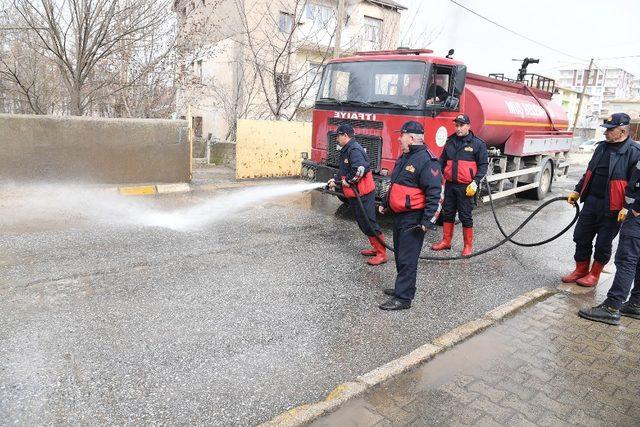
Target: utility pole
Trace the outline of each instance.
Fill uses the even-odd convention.
[[[339,58],[341,51],[341,36],[345,13],[345,0],[338,0],[337,18],[335,34],[334,51],[333,58]]]
[[[583,86],[574,120],[574,123],[572,132],[575,133],[577,125],[583,102],[584,97],[586,90],[590,77],[594,62],[594,58],[591,58],[589,68],[583,81]]]

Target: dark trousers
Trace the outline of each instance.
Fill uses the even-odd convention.
[[[624,221],[621,231],[618,246],[615,257],[616,272],[613,283],[607,295],[605,302],[606,305],[619,309],[629,296],[630,289],[631,294],[629,301],[635,304],[640,304],[640,217],[634,217],[629,213],[630,218]],[[633,291],[631,289],[633,283]]]
[[[377,222],[375,199],[375,190],[370,193],[361,197],[361,200],[364,207],[365,213],[361,210],[356,199],[349,199],[349,204],[353,210],[357,223],[361,231],[366,235],[372,237],[380,233],[380,228]],[[373,230],[368,226],[365,219],[365,214],[373,228]]]
[[[574,257],[575,261],[590,261],[593,250],[593,241],[595,237],[595,249],[594,260],[605,265],[610,260],[612,252],[612,242],[620,230],[620,225],[617,220],[617,216],[611,213],[605,203],[604,199],[597,198],[592,196],[587,196],[574,230],[574,235],[573,239],[576,244],[576,249]]]
[[[473,205],[473,197],[466,196],[466,190],[467,184],[458,184],[447,182],[445,185],[443,209],[443,221],[453,223],[457,212],[463,227],[473,227],[473,219],[472,215]]]
[[[394,224],[393,233],[395,256],[397,275],[395,283],[395,297],[405,302],[409,302],[415,297],[418,258],[422,249],[424,238],[424,232],[420,229],[414,229],[407,231],[421,222],[422,216],[422,211],[412,211],[409,212],[394,214]]]

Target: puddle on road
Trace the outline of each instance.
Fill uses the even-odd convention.
[[[4,186],[0,195],[0,227],[25,231],[41,227],[43,223],[56,223],[60,226],[71,223],[94,222],[112,225],[125,226],[159,227],[179,231],[192,231],[204,228],[214,223],[228,219],[229,215],[271,200],[300,193],[322,187],[324,183],[297,183],[291,184],[266,185],[235,190],[194,200],[188,206],[168,207],[165,200],[154,198],[137,198],[122,196],[116,193],[80,185],[50,185],[46,184],[15,187]]]
[[[467,373],[474,366],[480,366],[493,360],[505,354],[508,343],[504,336],[488,328],[481,336],[475,337],[436,357],[421,369],[417,371],[413,380],[418,381],[420,388],[436,388],[454,379],[457,375]],[[483,339],[473,339],[479,337]]]
[[[326,419],[321,419],[312,426],[339,425],[351,425],[362,404],[369,407],[383,414],[391,406],[402,406],[412,401],[426,391],[438,393],[435,398],[447,398],[447,394],[436,391],[445,384],[457,384],[459,378],[463,376],[474,377],[476,372],[485,368],[499,369],[499,359],[508,354],[508,341],[507,337],[490,328],[480,334],[440,354],[420,367],[399,376],[383,384],[380,388],[376,388],[360,399],[331,415]]]

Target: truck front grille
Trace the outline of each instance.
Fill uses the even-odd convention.
[[[365,149],[369,159],[371,170],[377,173],[380,171],[380,167],[382,150],[382,138],[378,136],[356,134],[354,137],[359,144]],[[339,167],[339,151],[336,147],[337,143],[337,135],[333,132],[329,134],[326,165],[335,167]]]

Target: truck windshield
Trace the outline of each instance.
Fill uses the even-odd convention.
[[[360,62],[334,63],[328,64],[324,73],[317,99],[317,103],[351,104],[361,106],[377,106],[405,108],[415,108],[421,106],[424,100],[426,77],[428,70],[428,64],[420,61],[364,61]]]

